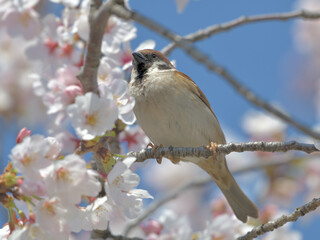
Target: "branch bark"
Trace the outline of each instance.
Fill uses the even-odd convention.
[[[195,60],[201,63],[207,67],[211,71],[215,72],[228,82],[235,90],[253,104],[264,109],[279,118],[286,122],[305,134],[310,136],[316,139],[320,140],[320,134],[312,130],[305,125],[294,119],[294,118],[283,111],[263,100],[247,88],[232,76],[227,70],[210,59],[209,57],[194,46],[190,44],[190,42],[166,28],[152,20],[143,16],[136,12],[127,9],[118,5],[112,7],[111,12],[121,18],[128,20],[134,20],[152,30],[158,33],[164,37],[174,42],[177,46],[181,48]]]
[[[89,26],[90,30],[89,37],[87,44],[86,54],[84,60],[84,64],[80,72],[77,77],[82,84],[84,93],[90,92],[94,92],[98,94],[97,76],[98,68],[100,63],[100,59],[102,55],[101,50],[102,41],[108,19],[111,16],[110,9],[114,4],[115,0],[110,0],[102,4],[102,0],[92,0],[90,5],[89,22]]]
[[[202,29],[194,33],[186,35],[184,39],[192,43],[198,41],[208,38],[213,35],[219,33],[230,30],[237,27],[248,24],[253,23],[271,21],[286,21],[291,19],[295,19],[299,18],[311,20],[320,18],[320,12],[314,12],[303,10],[288,12],[286,13],[268,14],[253,16],[243,16],[225,23],[215,25],[207,27],[206,29]],[[173,42],[166,46],[162,51],[165,55],[169,55],[177,46],[177,44]]]
[[[320,205],[320,198],[314,198],[312,201],[302,206],[295,209],[295,210],[292,214],[288,215],[283,215],[277,219],[275,220],[270,221],[257,227],[256,227],[243,236],[242,236],[236,239],[238,240],[250,240],[266,233],[274,230],[280,227],[289,222],[293,222],[297,220],[299,217],[303,216],[308,213],[317,209]]]
[[[312,144],[299,143],[295,141],[290,141],[288,142],[257,142],[239,143],[235,143],[219,144],[215,150],[217,154],[229,154],[232,152],[259,151],[266,152],[286,152],[292,150],[296,150],[306,152],[306,153],[319,152],[319,150]],[[207,158],[213,155],[212,151],[208,150],[206,146],[194,148],[188,147],[190,148],[174,147],[170,146],[168,147],[153,149],[144,149],[139,152],[130,152],[126,155],[136,157],[138,162],[142,162],[147,159],[165,157],[169,158],[172,157],[203,157]]]

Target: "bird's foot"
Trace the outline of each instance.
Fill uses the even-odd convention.
[[[150,142],[147,146],[148,147],[146,148],[151,147],[153,151],[153,154],[156,150],[156,149],[164,147],[163,146],[161,143],[158,147],[158,145],[154,145],[154,144]],[[157,163],[160,164],[162,163],[162,157],[158,157],[160,158],[156,158]]]
[[[216,161],[216,150],[218,146],[218,144],[214,142],[210,142],[210,144],[206,146],[206,147],[208,151],[212,151],[213,155],[212,157],[213,159],[214,164]]]

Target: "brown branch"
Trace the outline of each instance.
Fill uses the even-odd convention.
[[[108,20],[111,15],[110,10],[111,6],[114,4],[115,0],[110,0],[102,4],[102,0],[92,0],[91,3],[89,17],[89,24],[90,30],[86,53],[84,60],[84,64],[80,72],[77,77],[82,84],[84,93],[90,92],[94,92],[98,94],[97,79],[97,73],[100,62],[101,55],[101,48],[103,36],[106,26]]]
[[[320,205],[320,198],[314,198],[312,201],[300,207],[296,208],[294,212],[292,214],[288,215],[283,215],[277,219],[275,220],[270,221],[257,227],[256,227],[243,236],[242,236],[236,239],[240,240],[250,240],[266,233],[274,230],[280,227],[289,222],[293,222],[296,221],[299,217],[303,216],[308,213],[317,209]]]
[[[168,202],[178,197],[181,193],[194,187],[200,187],[212,182],[213,183],[211,177],[207,176],[201,178],[195,179],[188,183],[174,190],[159,200],[155,201],[148,206],[140,216],[128,224],[125,229],[124,234],[126,236],[136,227],[143,221],[162,206]],[[252,164],[248,166],[242,166],[232,170],[233,174],[241,173],[255,170],[260,169],[267,167],[283,165],[288,164],[296,160],[293,158],[285,158],[283,159],[275,159],[268,161],[259,162]]]
[[[309,20],[318,19],[320,18],[320,12],[314,12],[303,10],[285,13],[269,14],[253,16],[243,16],[225,23],[215,25],[207,27],[206,29],[202,29],[194,33],[186,35],[184,39],[192,43],[198,41],[208,38],[213,35],[221,32],[228,31],[239,26],[240,26],[252,23],[271,21],[287,21],[287,20],[300,18]],[[169,55],[177,46],[174,42],[166,46],[162,51],[165,55]]]
[[[256,95],[247,88],[240,83],[224,68],[220,66],[214,62],[207,56],[189,42],[180,36],[176,34],[159,24],[154,21],[135,12],[118,5],[112,7],[111,12],[121,18],[128,20],[134,20],[174,42],[194,59],[199,62],[206,66],[209,70],[216,73],[229,82],[234,89],[238,92],[250,102],[257,106],[262,108],[266,110],[284,121],[290,124],[294,127],[307,135],[320,140],[320,134],[312,130],[303,124],[294,119],[286,113],[263,100]]]
[[[207,176],[200,178],[194,179],[190,182],[174,190],[162,198],[150,204],[139,217],[134,220],[127,225],[125,229],[124,234],[126,236],[136,227],[143,221],[162,206],[168,202],[178,197],[181,193],[194,187],[200,187],[214,181],[212,181],[211,177]],[[281,159],[277,158],[278,159],[273,159],[269,161],[262,161],[245,166],[241,166],[232,170],[232,173],[235,174],[251,171],[259,169],[262,169],[266,167],[276,166],[288,164],[296,160],[293,158],[285,158]]]
[[[313,144],[309,144],[299,143],[295,141],[291,141],[287,142],[257,142],[239,143],[235,143],[219,144],[216,149],[216,153],[229,154],[232,152],[259,151],[266,152],[286,152],[292,150],[296,150],[306,152],[306,153],[319,152],[319,151]],[[130,152],[126,155],[136,157],[138,162],[142,162],[147,159],[163,157],[199,157],[203,157],[207,158],[213,155],[212,151],[208,150],[206,146],[199,147],[195,148],[187,147],[189,148],[176,147],[168,146],[170,147],[158,148],[154,150],[150,148],[141,150],[140,152]]]

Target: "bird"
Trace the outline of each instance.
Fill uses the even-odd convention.
[[[145,49],[132,53],[132,67],[129,84],[129,93],[135,100],[134,112],[138,122],[143,130],[155,146],[190,147],[196,147],[213,145],[226,143],[225,137],[216,116],[204,94],[192,79],[185,74],[177,70],[167,57],[160,52],[152,49]],[[258,210],[256,206],[245,194],[241,189],[229,170],[226,161],[225,155],[221,154],[216,154],[215,158],[193,157],[169,158],[175,165],[181,161],[194,163],[208,173],[223,193],[236,217],[243,222],[247,222],[248,217],[258,218]]]

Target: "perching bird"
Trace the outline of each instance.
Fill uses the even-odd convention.
[[[154,144],[159,146],[188,147],[197,147],[207,145],[211,143],[223,144],[226,143],[224,135],[219,123],[206,97],[193,80],[183,73],[178,71],[163,54],[157,51],[149,49],[133,52],[133,67],[129,87],[129,91],[136,101],[134,111],[138,121],[144,131]],[[216,159],[208,158],[187,157],[181,158],[172,158],[170,159],[174,164],[180,161],[191,162],[197,165],[209,174],[220,188],[230,205],[237,218],[246,223],[248,216],[258,218],[258,210],[254,203],[245,195],[231,174],[226,163],[225,155],[221,154],[217,154]]]

